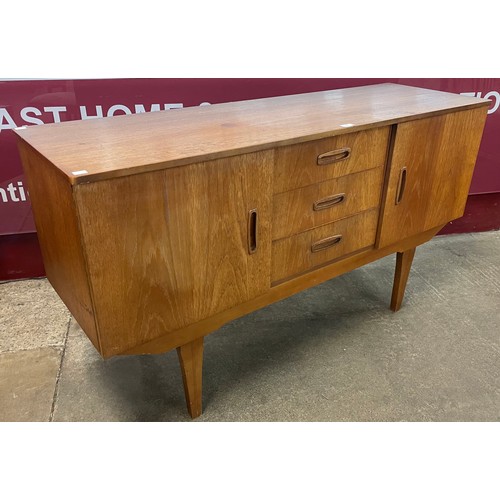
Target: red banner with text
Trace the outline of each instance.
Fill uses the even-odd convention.
[[[471,194],[500,192],[500,143],[497,139],[500,135],[500,120],[497,111],[500,105],[500,79],[357,79],[120,79],[98,80],[42,80],[0,81],[0,235],[27,233],[35,231],[31,208],[14,135],[11,130],[16,127],[39,125],[61,121],[95,119],[123,114],[154,112],[192,106],[208,105],[217,103],[341,88],[385,82],[391,82],[487,98],[492,100],[471,188]]]

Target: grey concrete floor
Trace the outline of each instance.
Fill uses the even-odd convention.
[[[232,322],[206,338],[204,360],[203,415],[195,421],[500,421],[500,232],[437,237],[417,250],[402,309],[395,314],[388,310],[395,260],[392,255]],[[0,283],[0,421],[190,421],[185,404],[176,351],[154,356],[128,356],[102,360],[46,279]]]

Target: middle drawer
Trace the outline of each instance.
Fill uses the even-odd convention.
[[[379,206],[383,181],[384,168],[380,167],[301,188],[275,195],[273,205],[273,240],[281,239],[306,230]]]

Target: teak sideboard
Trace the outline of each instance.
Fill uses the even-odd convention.
[[[188,409],[193,418],[201,414],[203,338],[226,322],[387,255],[397,253],[391,309],[399,310],[416,247],[432,238],[447,222],[462,216],[488,110],[489,100],[393,84],[360,87],[109,118],[16,128],[16,132],[48,279],[101,356],[159,353],[178,348]]]

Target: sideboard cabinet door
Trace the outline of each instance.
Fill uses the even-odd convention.
[[[194,323],[265,293],[270,288],[271,208],[273,150],[79,185],[75,193],[83,236],[98,325],[101,334],[103,354],[107,357]]]
[[[389,167],[389,177],[383,205],[379,236],[377,246],[381,248],[405,238],[445,224],[463,215],[478,150],[486,117],[487,110],[483,107],[406,122],[397,125],[392,157]]]

